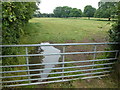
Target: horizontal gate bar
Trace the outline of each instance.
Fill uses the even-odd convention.
[[[72,77],[79,76],[90,75],[99,74],[113,72],[111,71],[101,71],[103,72],[99,72],[89,73],[80,74],[72,75],[62,76],[52,77],[44,78],[40,78],[40,80],[53,79],[63,78],[64,76],[64,78],[67,77]]]
[[[31,85],[42,84],[54,82],[60,81],[58,82],[66,81],[67,79],[64,80],[59,80],[53,81],[41,82],[34,83],[24,84],[11,85],[6,85],[3,87],[11,87],[20,86]],[[72,75],[68,75],[69,78],[70,77],[80,76],[89,75],[100,74],[105,73],[109,73],[111,71],[103,71],[105,72],[100,72],[92,73],[80,74]],[[68,76],[66,76],[61,76],[58,78],[67,77]],[[75,79],[70,79],[73,80]],[[55,76],[55,78],[56,78],[56,77]],[[83,78],[83,77],[82,76],[82,78]],[[80,78],[79,77],[79,79],[80,79]],[[69,80],[69,79],[68,78],[68,80]]]
[[[1,57],[22,57],[23,55],[23,57],[36,56],[43,56],[56,55],[65,55],[78,54],[90,54],[97,53],[101,53],[114,52],[119,52],[119,50],[116,50],[112,51],[102,51],[88,52],[74,52],[60,53],[55,53],[41,54],[36,54],[22,55],[6,55],[0,56]]]
[[[94,76],[84,77],[80,79],[87,79],[99,77],[108,76],[110,74],[108,74],[104,75]]]
[[[46,70],[50,70],[63,69],[75,68],[88,67],[95,66],[108,65],[115,64],[113,63],[104,63],[106,64],[101,64],[87,65],[80,66],[66,67],[54,68],[50,68],[40,69],[28,70],[30,71],[35,71]],[[10,76],[0,77],[1,78],[9,78],[16,77],[20,77],[33,76],[38,76],[40,74],[33,74],[29,75],[22,75],[14,76]],[[20,70],[18,71],[7,71],[10,72],[26,72],[27,70]]]
[[[27,85],[31,85],[44,84],[53,83],[58,82],[62,82],[74,80],[80,79],[93,78],[101,77],[108,76],[108,74],[104,75],[93,76],[81,78],[68,79],[61,80],[51,81],[45,82],[41,82],[37,83],[39,82],[35,83],[31,83]],[[7,85],[3,87],[15,87],[19,85],[20,86],[26,86],[27,84],[22,85],[20,84],[16,85]]]
[[[35,64],[31,64],[17,65],[12,65],[0,66],[1,68],[4,67],[15,67],[28,66],[33,66],[44,65],[55,64],[53,65],[58,64],[64,64],[73,63],[77,63],[88,62],[99,61],[103,61],[112,60],[116,60],[118,58],[110,58],[106,59],[101,59],[91,60],[77,61],[64,62],[60,62],[46,63]],[[1,73],[1,72],[0,71],[0,73]]]
[[[91,71],[98,70],[111,69],[113,67],[106,67],[104,68],[89,69],[81,70],[69,71],[60,72],[50,73],[42,73],[38,75],[50,74],[48,75],[55,74],[68,73],[78,72],[85,71]],[[20,80],[8,81],[4,81],[0,83],[7,83],[14,82],[18,82],[29,81],[30,80],[31,81],[40,79],[41,78],[38,78],[34,79],[26,79]]]
[[[61,44],[63,43],[59,44],[44,44],[46,45],[39,44],[35,44],[21,45],[0,45],[0,47],[27,47],[40,46],[67,46],[71,45],[69,46],[76,45],[102,45],[115,44],[119,44],[119,42],[106,42],[102,43],[69,43]]]

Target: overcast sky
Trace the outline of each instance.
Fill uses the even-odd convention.
[[[96,8],[98,8],[98,2],[101,0],[41,0],[41,2],[39,6],[41,14],[42,13],[53,13],[53,9],[54,11],[55,7],[60,6],[69,6],[73,8],[77,8],[82,10],[83,11],[85,6],[87,5],[91,5]]]

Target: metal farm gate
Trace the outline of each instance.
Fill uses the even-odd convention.
[[[0,47],[5,48],[13,48],[17,50],[19,48],[24,49],[24,53],[20,54],[19,50],[17,55],[4,55],[0,56],[1,58],[10,60],[10,59],[14,58],[20,59],[19,63],[15,64],[17,63],[14,64],[15,60],[14,59],[13,63],[11,59],[11,65],[4,65],[0,66],[2,69],[2,71],[0,73],[2,74],[2,78],[1,76],[2,81],[1,83],[3,88],[6,87],[12,87],[30,85],[45,84],[49,83],[62,82],[79,79],[85,79],[101,77],[109,75],[109,73],[113,71],[112,68],[112,66],[117,59],[118,53],[119,51],[117,50],[111,51],[108,49],[105,50],[106,47],[108,47],[108,45],[115,45],[119,43],[114,42],[111,42],[107,43],[75,43],[55,44],[44,44],[46,45],[38,44],[18,45],[1,45]],[[40,53],[30,53],[29,48],[34,47],[40,47],[43,46],[47,47],[52,46],[57,47],[61,49],[61,52],[59,53],[43,53],[45,54],[38,52]],[[54,55],[58,55],[62,56],[60,57],[58,62],[52,62],[48,63],[36,62],[36,60],[45,58],[43,57],[46,56],[56,56]],[[107,58],[106,56],[110,53],[114,53],[114,57]],[[50,68],[44,68],[45,65],[55,65],[54,67]],[[50,72],[48,73],[43,73],[44,70],[50,70]],[[87,57],[83,55],[91,55],[86,59],[84,58]],[[85,50],[84,51],[84,46],[86,46]],[[32,60],[31,58],[32,56],[34,58]],[[41,78],[41,75],[43,75],[43,78]],[[44,75],[47,75],[47,77],[44,77]],[[36,56],[37,58],[38,59],[34,59]],[[73,47],[74,48],[74,49],[72,52]],[[90,47],[88,48],[87,48],[88,46]],[[76,47],[76,49],[75,49],[74,47]],[[90,48],[91,46],[91,49],[88,49]]]

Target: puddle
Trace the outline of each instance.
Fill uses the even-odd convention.
[[[37,49],[40,50],[42,49],[44,51],[40,52],[43,54],[50,53],[60,53],[60,50],[56,48],[53,46],[42,46]],[[59,59],[61,55],[52,55],[50,56],[44,56],[43,60],[42,58],[42,63],[50,63],[59,62]],[[44,65],[43,69],[44,67],[44,69],[47,68],[52,68],[56,66],[52,64],[48,64],[50,65]],[[52,71],[50,70],[43,70],[42,74],[43,73],[50,73]],[[49,76],[47,74],[46,75],[42,75],[39,77],[43,78],[47,78]],[[42,45],[51,44],[47,42],[45,43],[41,43]],[[39,51],[38,50],[38,52],[39,52]],[[41,73],[41,72],[40,71],[40,73]]]

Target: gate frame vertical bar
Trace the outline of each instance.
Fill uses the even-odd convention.
[[[62,53],[65,53],[65,50],[66,46],[63,46],[62,51]],[[62,55],[62,62],[66,61],[65,60],[65,55]],[[64,64],[63,62],[62,67],[64,68]],[[62,76],[64,76],[64,73],[62,73]],[[64,69],[63,70],[62,68],[62,72],[64,72]],[[64,78],[61,79],[64,80]]]
[[[29,64],[29,60],[28,56],[26,56],[26,62],[27,66]],[[25,47],[26,55],[29,55],[28,54],[28,47]],[[27,67],[28,73],[27,71],[28,75],[30,75],[29,69],[29,66],[28,66]],[[27,78],[29,79],[29,83],[31,83],[30,78],[30,76]]]
[[[115,58],[118,59],[119,52],[116,52],[115,54]]]
[[[95,61],[96,57],[97,45],[94,45],[94,49],[92,50],[96,53],[93,54],[93,61],[94,59]],[[92,63],[92,65],[94,65],[94,61]],[[93,67],[92,68],[93,70]]]
[[[115,55],[116,60],[117,58],[117,63],[119,63],[120,62],[119,58],[120,52],[116,52]]]

